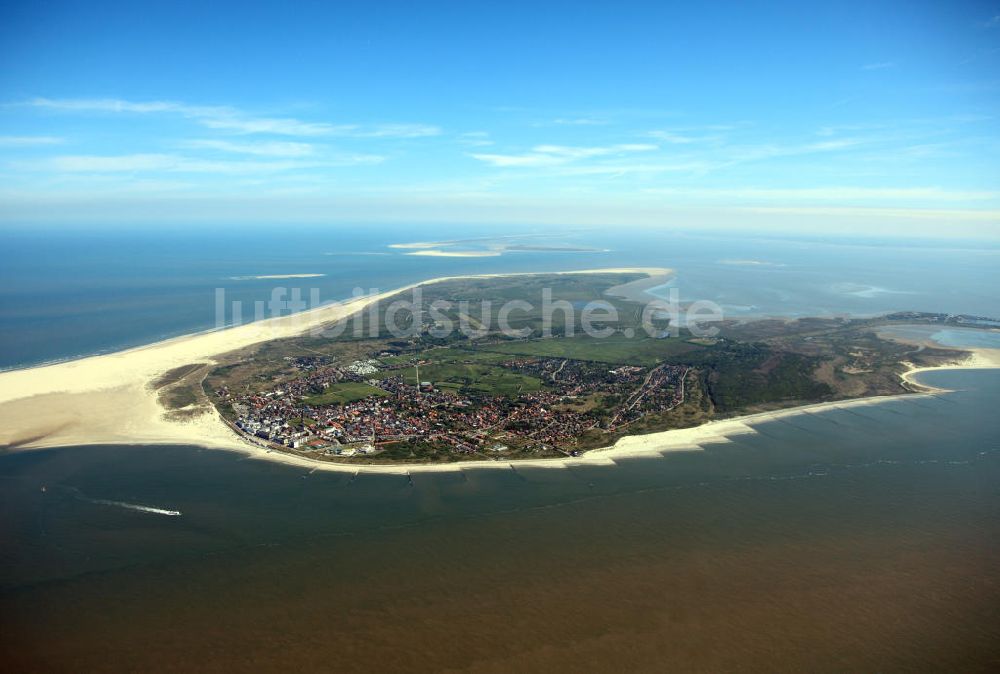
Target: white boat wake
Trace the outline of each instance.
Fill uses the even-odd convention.
[[[101,499],[94,499],[86,498],[87,501],[97,504],[119,507],[131,510],[153,514],[168,516],[181,516],[182,512],[175,510],[163,509],[144,505]]]

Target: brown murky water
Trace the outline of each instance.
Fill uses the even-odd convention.
[[[936,399],[903,400],[854,412],[839,411],[762,425],[760,434],[706,450],[605,468],[472,473],[405,478],[316,474],[239,460],[233,455],[180,448],[81,448],[0,458],[3,551],[0,560],[0,654],[6,671],[189,671],[193,670],[466,671],[997,671],[1000,653],[1000,422],[994,419],[1000,384],[996,373],[935,373],[966,390]],[[96,502],[111,501],[181,509],[182,517],[167,517]]]

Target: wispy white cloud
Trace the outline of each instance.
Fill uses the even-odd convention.
[[[495,143],[489,137],[489,133],[484,131],[464,132],[458,136],[458,142],[469,147],[484,147],[493,145]]]
[[[829,153],[849,150],[873,142],[870,138],[843,138],[805,143],[787,144],[736,145],[726,147],[723,155],[717,163],[715,168],[721,168],[751,162],[821,153]]]
[[[884,128],[884,124],[870,123],[858,123],[856,124],[846,124],[823,126],[816,133],[818,136],[827,137],[838,135],[844,132],[853,132],[874,130]]]
[[[224,140],[200,139],[181,142],[182,147],[193,149],[206,149],[224,152],[263,156],[290,157],[300,157],[314,155],[315,147],[310,143],[274,141],[254,142],[233,142]]]
[[[323,136],[331,134],[335,128],[331,124],[305,122],[290,118],[251,118],[233,115],[224,116],[198,117],[199,123],[208,128],[229,131],[239,134],[267,134],[297,136]]]
[[[441,128],[433,125],[415,124],[384,124],[375,126],[369,130],[361,132],[361,137],[383,137],[406,138],[416,138],[437,136],[442,134]]]
[[[292,118],[254,117],[228,106],[199,106],[170,101],[155,101],[139,102],[120,99],[60,99],[34,98],[28,104],[35,107],[67,112],[85,112],[151,114],[175,114],[190,118],[207,127],[246,134],[253,133],[267,133],[279,135],[306,136],[317,136],[329,134],[333,128],[331,124],[306,122]]]
[[[64,139],[60,137],[50,136],[0,136],[0,147],[19,147],[48,146],[64,143]]]
[[[557,118],[551,121],[554,125],[574,126],[597,126],[610,124],[607,120],[591,117],[578,117],[574,118]]]
[[[564,159],[548,155],[536,154],[512,155],[477,153],[469,155],[473,158],[496,167],[508,168],[511,167],[524,167],[547,166],[563,163]]]
[[[522,154],[488,154],[480,153],[470,154],[473,158],[496,167],[529,167],[554,166],[590,158],[625,155],[630,153],[654,151],[658,149],[658,145],[648,144],[618,144],[609,146],[589,147],[566,146],[556,145],[538,145],[532,148],[530,152]]]
[[[297,213],[300,201],[330,199],[333,204],[365,194],[373,196],[358,212],[398,199],[400,218],[412,218],[411,202],[433,209],[451,200],[492,213],[508,203],[525,203],[524,218],[547,208],[565,220],[570,209],[583,220],[598,218],[584,204],[605,202],[604,222],[618,221],[613,214],[635,209],[637,218],[661,221],[662,209],[681,208],[770,221],[772,215],[799,222],[798,214],[855,218],[860,225],[863,214],[900,218],[903,212],[986,209],[996,213],[1000,199],[982,172],[944,171],[944,164],[927,157],[985,156],[996,143],[991,126],[975,128],[976,138],[963,134],[958,125],[992,120],[981,114],[950,118],[866,121],[853,114],[781,126],[760,123],[694,124],[661,115],[632,120],[628,128],[618,115],[613,128],[591,128],[585,117],[560,119],[554,129],[551,113],[528,113],[504,126],[504,135],[525,131],[515,145],[498,142],[485,130],[449,133],[440,151],[415,174],[363,170],[334,171],[330,167],[375,165],[384,160],[382,154],[335,154],[340,147],[367,151],[390,146],[393,158],[420,142],[405,141],[443,134],[439,127],[419,124],[328,123],[303,112],[305,118],[257,116],[235,108],[189,105],[177,102],[106,99],[37,99],[29,103],[40,117],[100,115],[92,121],[102,134],[89,138],[51,125],[42,132],[63,133],[74,143],[73,149],[59,147],[55,136],[0,137],[0,147],[53,146],[25,152],[9,152],[0,167],[9,191],[27,204],[78,195],[82,203],[96,202],[95,193],[143,198],[214,200],[288,197],[288,213]],[[164,124],[177,135],[138,134],[124,122],[126,115],[147,115],[142,126]],[[97,145],[110,128],[118,134],[114,144]],[[540,138],[559,142],[535,144]]]
[[[889,69],[896,67],[896,63],[892,61],[887,61],[883,62],[876,62],[862,65],[861,68],[863,70],[869,71]]]
[[[142,153],[122,155],[64,155],[41,160],[10,162],[10,166],[19,170],[35,170],[59,173],[196,173],[237,174],[258,174],[327,167],[379,163],[383,158],[376,155],[344,155],[318,161],[285,160],[281,161],[216,161],[170,154]]]
[[[693,134],[687,131],[669,130],[655,130],[648,132],[648,136],[669,144],[678,145],[685,145],[703,143],[721,143],[724,139],[723,135],[718,133],[704,134]]]
[[[988,19],[980,24],[985,28],[993,28],[1000,27],[1000,14],[997,14]]]
[[[156,154],[132,154],[130,155],[102,156],[88,155],[70,155],[54,157],[47,160],[35,162],[15,162],[16,167],[26,169],[49,169],[59,172],[93,172],[98,173],[117,172],[152,171],[172,170],[183,163],[183,159],[172,155]]]
[[[35,98],[27,103],[34,107],[69,112],[92,112],[146,114],[174,114],[189,118],[208,128],[239,134],[265,134],[310,137],[325,136],[341,136],[365,138],[414,138],[441,135],[441,129],[435,126],[420,124],[381,124],[367,125],[345,124],[337,125],[321,122],[310,122],[288,117],[276,117],[256,116],[228,106],[200,106],[170,101],[137,102],[119,99],[59,99]]]
[[[748,163],[759,162],[812,154],[845,152],[876,142],[872,138],[854,137],[826,138],[809,142],[790,143],[740,144],[728,143],[721,136],[674,138],[671,144],[687,149],[682,153],[672,153],[670,162],[656,161],[639,163],[616,161],[634,153],[657,151],[660,145],[645,143],[585,146],[538,145],[523,153],[474,153],[469,156],[490,165],[501,168],[550,168],[546,175],[559,176],[582,175],[606,175],[611,176],[676,172],[687,172],[699,176]],[[667,142],[673,131],[646,132]],[[583,160],[599,159],[591,163]]]
[[[565,157],[572,160],[611,155],[618,155],[636,152],[645,152],[658,150],[658,146],[653,144],[616,144],[602,147],[583,147],[552,145],[538,145],[533,148],[533,152]]]
[[[347,137],[364,138],[417,138],[437,136],[442,134],[442,130],[438,126],[419,124],[392,124],[358,125],[339,125],[331,127],[330,135]]]
[[[630,175],[649,175],[665,173],[685,173],[695,175],[703,175],[713,167],[705,162],[691,161],[689,162],[615,162],[595,164],[581,164],[556,167],[552,173],[559,176],[603,176],[618,177]]]
[[[1000,224],[1000,209],[941,209],[907,208],[851,207],[837,207],[747,207],[740,210],[768,215],[826,216],[838,216],[867,219],[868,223],[878,222],[887,218],[895,218],[939,221],[942,225],[950,222],[970,222]],[[941,236],[943,232],[939,226],[936,235]],[[971,230],[977,234],[982,235],[982,231]],[[912,234],[908,231],[904,234]]]
[[[657,130],[659,131],[652,131],[648,134],[654,138],[672,144],[689,144],[698,142],[698,138],[693,136],[689,136],[667,131]]]
[[[1000,200],[1000,191],[978,190],[950,190],[937,187],[876,187],[832,186],[830,187],[804,188],[651,188],[643,190],[648,193],[688,199],[715,201],[823,202],[897,201],[922,202],[927,201],[950,202],[985,201]]]
[[[145,102],[135,102],[118,99],[52,99],[41,97],[30,100],[27,104],[35,107],[66,111],[87,112],[95,111],[100,112],[126,112],[141,113],[168,112],[203,111],[207,115],[212,110],[225,110],[221,108],[197,108],[176,103],[163,101]]]

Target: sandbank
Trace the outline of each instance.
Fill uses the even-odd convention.
[[[411,256],[444,257],[449,258],[468,258],[491,257],[497,257],[503,253],[498,250],[472,251],[450,251],[435,249],[419,249],[404,254]]]
[[[306,278],[314,278],[327,276],[326,274],[320,273],[299,273],[297,274],[256,275],[246,276],[237,276],[229,277],[230,279],[239,281],[244,280],[276,280],[283,279]]]

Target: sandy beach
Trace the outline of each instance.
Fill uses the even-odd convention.
[[[197,363],[213,364],[220,355],[269,340],[291,337],[351,316],[374,303],[420,286],[456,279],[523,275],[527,274],[490,275],[437,278],[394,290],[245,325],[184,336],[112,354],[89,357],[67,362],[0,373],[0,443],[11,451],[61,446],[105,444],[183,444],[238,451],[253,457],[318,470],[402,473],[524,466],[558,468],[583,464],[613,465],[616,459],[699,449],[706,443],[726,441],[731,436],[754,432],[753,423],[827,409],[879,404],[885,397],[865,398],[818,404],[715,421],[697,427],[622,438],[615,445],[572,458],[516,461],[472,461],[441,465],[379,465],[343,464],[312,460],[261,448],[240,438],[225,425],[215,411],[182,421],[168,418],[151,383],[173,369]],[[662,283],[673,271],[662,268],[615,268],[543,273],[573,274],[592,273],[643,273],[649,277],[635,282],[634,292],[643,292],[651,282]],[[945,367],[976,368],[1000,366],[1000,350],[976,349],[969,361]],[[902,378],[927,395],[934,393],[913,379],[919,373],[933,368],[911,368]]]
[[[1000,367],[1000,349],[992,349],[980,348],[970,350],[970,356],[962,363],[932,367],[917,367],[910,365],[910,369],[902,374],[901,378],[916,391],[935,392],[940,392],[948,390],[935,387],[920,382],[915,379],[920,373],[937,370],[960,369],[990,369]]]
[[[936,392],[944,390],[917,381],[916,377],[923,372],[942,369],[988,369],[1000,367],[1000,349],[978,347],[961,349],[970,353],[969,357],[960,363],[935,367],[918,367],[904,361],[909,369],[901,375],[902,380],[913,390],[920,392]],[[921,349],[928,348],[941,348],[942,345],[938,344],[928,337],[915,338],[903,335],[891,330],[880,330],[875,333],[881,338],[890,340],[917,347]]]
[[[644,304],[655,300],[663,302],[663,298],[649,292],[654,289],[665,285],[671,278],[672,274],[657,273],[656,270],[646,270],[647,278],[641,279],[609,288],[605,293],[610,296]]]

